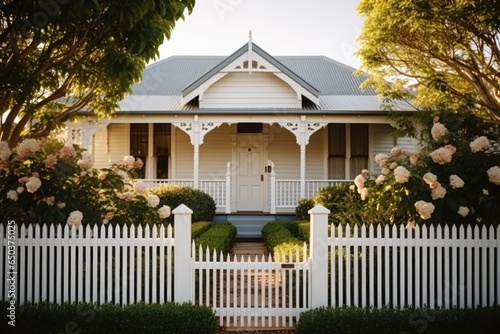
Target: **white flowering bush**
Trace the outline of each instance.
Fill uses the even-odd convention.
[[[0,142],[0,216],[14,219],[19,223],[66,224],[77,227],[81,224],[140,224],[167,223],[166,219],[170,214],[170,208],[165,205],[159,209],[159,200],[156,195],[148,195],[145,184],[138,182],[133,186],[131,182],[135,176],[135,171],[143,166],[142,161],[129,156],[124,158],[123,162],[102,170],[93,169],[94,160],[92,156],[78,147],[67,145],[52,139],[41,141],[27,139],[11,150],[5,142]]]
[[[406,152],[398,147],[392,149],[389,154],[377,154],[374,159],[379,165],[381,172],[377,175],[368,175],[364,170],[355,179],[356,190],[363,202],[363,219],[390,224],[423,223],[459,223],[472,224],[481,223],[498,224],[500,215],[500,129],[499,123],[490,123],[482,121],[471,115],[464,115],[460,113],[443,113],[439,116],[434,116],[424,129],[428,133],[421,136],[428,139],[420,152]]]

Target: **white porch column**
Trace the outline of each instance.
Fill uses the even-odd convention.
[[[300,148],[300,198],[305,198],[306,164],[306,147],[309,142],[310,136],[320,129],[328,124],[327,122],[308,122],[306,115],[301,115],[299,121],[295,122],[279,123],[281,126],[286,128],[296,136],[296,141]]]
[[[307,136],[307,131],[306,116],[302,115],[301,117],[300,124],[299,129],[300,127],[299,138],[297,138],[300,148],[300,198],[305,198],[305,184],[306,162],[306,146],[308,142],[309,136]]]
[[[226,189],[225,187],[226,195],[226,204],[225,213],[231,213],[231,163],[229,162],[227,163],[226,178]]]
[[[310,214],[310,247],[311,275],[311,308],[314,308],[322,306],[328,306],[328,246],[327,242],[328,234],[328,215],[330,211],[321,205],[317,205],[307,212]]]
[[[223,122],[200,122],[198,115],[193,115],[193,122],[172,122],[173,125],[179,128],[189,135],[193,146],[193,188],[198,190],[199,186],[199,170],[200,166],[199,155],[200,145],[203,144],[203,140],[205,135],[216,127],[220,126]]]
[[[270,188],[271,204],[270,213],[272,214],[276,214],[276,175],[274,162],[271,161],[269,165],[271,166],[270,179]]]
[[[193,133],[191,139],[191,141],[193,145],[193,186],[194,190],[199,188],[199,158],[200,136],[200,131],[198,115],[194,115],[193,128]]]

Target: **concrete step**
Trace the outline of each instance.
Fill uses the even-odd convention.
[[[271,221],[275,221],[275,217],[271,215],[228,215],[226,219],[237,227],[237,238],[261,238],[262,234],[261,232],[264,225]]]

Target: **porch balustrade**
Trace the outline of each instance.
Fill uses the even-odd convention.
[[[285,179],[276,179],[273,174],[269,179],[270,209],[270,213],[275,214],[276,210],[287,211],[293,211],[301,198],[309,198],[315,195],[323,188],[330,186],[335,186],[347,183],[352,183],[352,180],[305,180],[305,196],[301,196],[300,189],[301,180]],[[230,206],[230,199],[231,179],[230,176],[225,179],[199,179],[199,190],[208,194],[214,199],[216,206],[218,212],[222,212],[231,213]],[[190,179],[142,179],[141,181],[145,184],[147,188],[153,188],[171,185],[194,187],[194,180]]]

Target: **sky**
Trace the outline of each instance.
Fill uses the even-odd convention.
[[[294,55],[319,55],[328,57],[358,69],[361,61],[352,54],[357,48],[356,38],[362,30],[362,19],[355,13],[359,0],[196,0],[196,4],[191,15],[177,22],[170,39],[160,47],[160,60],[175,55],[217,55],[228,56],[248,42],[250,29],[252,33],[252,41],[273,56]]]

